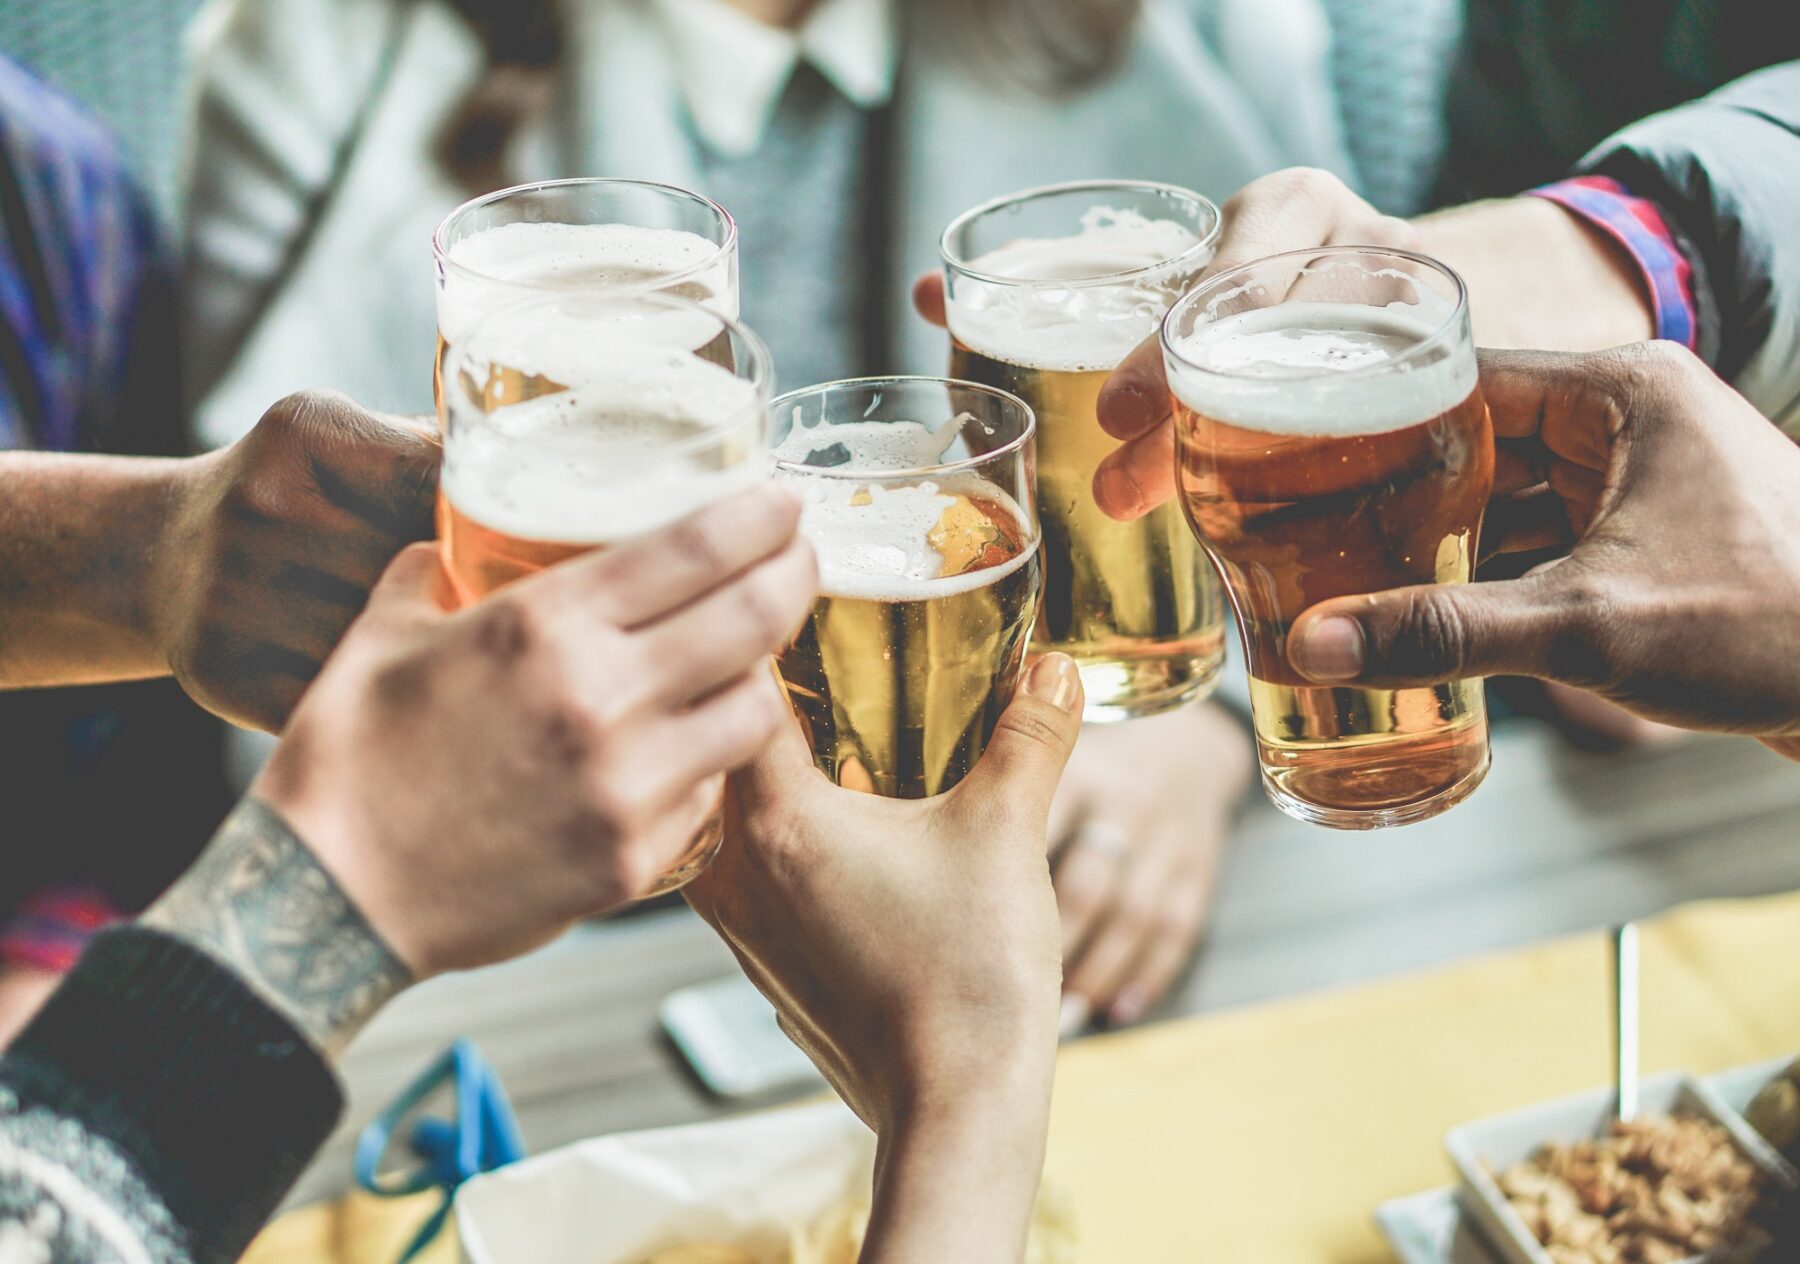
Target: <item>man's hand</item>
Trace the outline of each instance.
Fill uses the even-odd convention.
[[[1058,920],[1045,852],[1047,814],[1058,777],[1080,728],[1081,688],[1072,662],[1052,654],[1034,665],[975,768],[955,789],[929,800],[890,800],[842,789],[816,773],[796,726],[787,723],[763,755],[731,781],[726,842],[712,868],[685,888],[686,896],[732,948],[751,979],[778,1008],[785,1028],[881,1140],[875,1209],[864,1259],[1017,1259],[1040,1175],[1057,1025],[1060,960]]]
[[[817,572],[810,547],[796,535],[798,505],[786,492],[767,486],[710,507],[672,528],[546,570],[458,613],[446,614],[448,585],[434,548],[420,545],[401,553],[296,713],[251,793],[288,823],[415,975],[476,966],[519,954],[549,939],[573,922],[635,898],[689,849],[693,835],[717,805],[723,773],[749,759],[792,719],[767,667],[767,657],[790,638],[813,600]]]
[[[302,393],[278,401],[247,436],[231,447],[185,463],[174,483],[145,598],[153,639],[177,680],[198,702],[238,725],[277,731],[367,599],[370,588],[404,544],[430,538],[440,450],[431,427],[377,416],[338,394]]]
[[[1253,747],[1243,725],[1214,703],[1204,703],[1128,724],[1088,726],[1084,731],[1053,803],[1049,833],[1064,955],[1063,1034],[1074,1034],[1093,1016],[1113,1027],[1134,1023],[1161,1001],[1191,958],[1207,921],[1233,815],[1254,769]]]
[[[1289,635],[1289,657],[1297,671],[1320,683],[1394,687],[1499,673],[1535,676],[1587,688],[1644,717],[1686,727],[1753,734],[1789,756],[1800,756],[1800,450],[1693,356],[1670,343],[1657,342],[1586,356],[1507,352],[1483,353],[1481,380],[1501,452],[1486,532],[1500,551],[1574,541],[1568,555],[1516,581],[1411,588],[1324,602],[1303,614]]]

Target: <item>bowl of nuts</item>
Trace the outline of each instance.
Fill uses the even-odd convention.
[[[1461,1178],[1460,1199],[1507,1264],[1688,1264],[1700,1261],[1790,1261],[1795,1242],[1782,1226],[1800,1175],[1706,1085],[1681,1072],[1643,1080],[1637,1117],[1621,1124],[1613,1119],[1611,1089],[1598,1090],[1459,1127],[1445,1141]]]

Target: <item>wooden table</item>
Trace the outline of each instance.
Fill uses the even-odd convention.
[[[1595,938],[1477,964],[1447,992],[1433,975],[1271,1007],[1236,1006],[1434,965],[1699,899],[1800,888],[1800,769],[1742,740],[1702,739],[1617,758],[1571,754],[1541,730],[1522,727],[1497,738],[1494,775],[1468,804],[1438,821],[1382,834],[1345,836],[1297,825],[1259,805],[1249,813],[1228,867],[1211,941],[1172,1009],[1188,1013],[1232,1007],[1235,1012],[1079,1044],[1064,1052],[1053,1163],[1069,1168],[1090,1209],[1089,1260],[1124,1259],[1103,1245],[1118,1238],[1134,1187],[1192,1203],[1219,1169],[1246,1161],[1207,1137],[1249,1138],[1285,1083],[1245,1077],[1271,1057],[1256,1033],[1292,1028],[1278,1063],[1300,1083],[1345,1077],[1344,1052],[1330,1046],[1347,1013],[1391,1012],[1391,1034],[1373,1048],[1435,1094],[1423,1105],[1396,1098],[1374,1114],[1347,1105],[1324,1112],[1313,1135],[1269,1135],[1257,1145],[1332,1158],[1331,1171],[1355,1170],[1355,1217],[1334,1213],[1304,1259],[1385,1259],[1365,1221],[1375,1199],[1440,1179],[1437,1134],[1456,1120],[1602,1080],[1605,1044]],[[725,1110],[690,1082],[655,1030],[655,1006],[667,989],[733,970],[729,956],[695,920],[676,910],[585,929],[521,963],[433,983],[402,999],[365,1034],[344,1064],[353,1102],[347,1126],[296,1191],[298,1202],[334,1195],[346,1184],[350,1132],[455,1034],[473,1034],[507,1082],[534,1150],[602,1132],[703,1118]],[[1074,1149],[1060,1137],[1092,1138],[1121,1093],[1140,1093],[1199,1057],[1216,1067],[1217,1092],[1186,1092],[1194,1148],[1176,1165],[1131,1153],[1130,1139]],[[1740,998],[1730,1032],[1700,1049],[1697,1070],[1800,1045],[1800,979],[1789,1009],[1753,1032],[1748,1017],[1772,999],[1752,985]],[[1687,971],[1646,974],[1650,1031],[1711,1017]],[[1467,1049],[1505,1040],[1512,1051],[1504,1075],[1464,1073]],[[1385,1166],[1357,1162],[1358,1129],[1392,1136],[1400,1159]],[[1267,1260],[1245,1239],[1218,1239],[1209,1210],[1207,1239],[1233,1248],[1210,1258]],[[1442,1012],[1446,995],[1484,998],[1457,1018]],[[1190,1259],[1172,1241],[1133,1261]],[[1570,982],[1593,972],[1592,989]],[[1327,1173],[1304,1167],[1308,1183]]]

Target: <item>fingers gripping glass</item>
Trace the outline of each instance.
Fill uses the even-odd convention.
[[[1107,377],[1138,344],[1153,337],[1162,314],[1211,259],[1220,220],[1215,206],[1195,193],[1165,185],[1111,181],[1054,186],[1021,193],[974,208],[950,224],[942,238],[952,374],[1019,394],[1038,416],[1039,492],[1043,529],[1044,598],[1033,646],[1069,653],[1080,668],[1091,722],[1152,714],[1194,699],[1212,688],[1224,656],[1224,606],[1216,582],[1175,506],[1164,506],[1131,523],[1115,522],[1096,506],[1091,487],[1098,465],[1119,446],[1098,425],[1095,402]]]
[[[835,382],[784,395],[773,404],[777,476],[804,501],[801,527],[820,559],[821,593],[798,638],[779,658],[780,671],[819,768],[839,784],[891,797],[920,798],[949,790],[974,766],[1015,690],[1035,614],[1041,575],[1034,469],[1034,417],[1021,399],[993,388],[936,378],[902,377]]]
[[[1295,817],[1341,828],[1368,828],[1421,820],[1460,802],[1480,784],[1490,761],[1482,682],[1397,690],[1313,687],[1287,661],[1287,633],[1303,609],[1329,598],[1421,584],[1469,582],[1493,475],[1494,448],[1487,408],[1481,396],[1464,286],[1454,272],[1425,256],[1344,246],[1272,256],[1211,278],[1171,309],[1162,329],[1163,356],[1175,404],[1179,500],[1194,530],[1217,566],[1238,615],[1249,666],[1251,700],[1264,784],[1274,803]]]
[[[690,300],[662,294],[610,295],[557,294],[501,309],[475,327],[449,362],[444,398],[447,427],[438,516],[443,560],[458,600],[467,605],[551,565],[660,528],[768,477],[767,412],[772,380],[767,351],[749,330]],[[687,856],[647,894],[658,894],[681,885],[709,861],[721,836],[716,812]]]

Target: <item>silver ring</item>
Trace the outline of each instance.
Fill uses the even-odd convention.
[[[1071,846],[1086,849],[1100,855],[1116,859],[1126,856],[1131,850],[1129,832],[1111,822],[1087,821],[1077,828],[1071,840]]]

